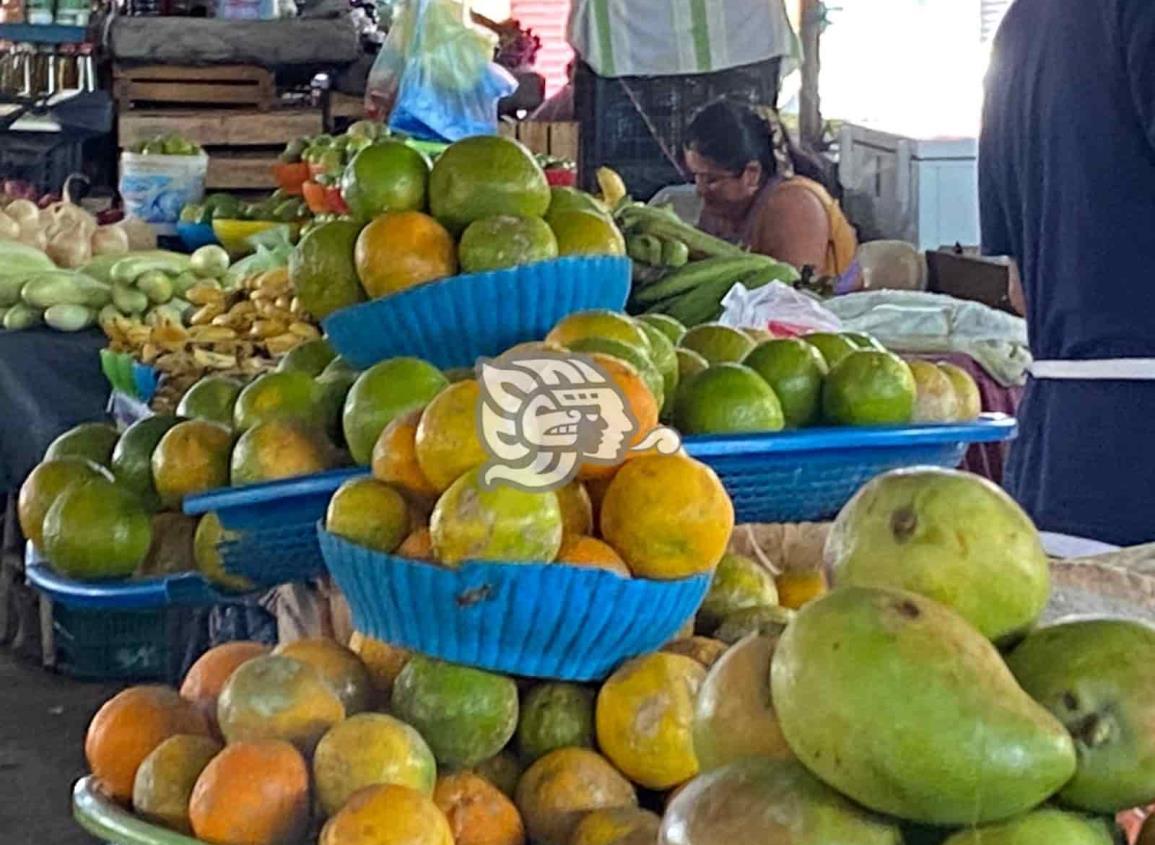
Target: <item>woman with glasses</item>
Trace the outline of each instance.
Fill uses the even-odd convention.
[[[793,145],[776,112],[723,100],[706,106],[696,115],[687,130],[685,161],[704,205],[698,226],[710,233],[801,268],[810,265],[819,275],[841,276],[850,268],[858,245],[854,229],[823,183],[825,177],[819,164]]]

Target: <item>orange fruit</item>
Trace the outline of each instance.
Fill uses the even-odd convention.
[[[397,556],[420,560],[432,561],[434,557],[431,532],[428,527],[422,526],[411,533],[394,552]]]
[[[734,525],[733,505],[720,480],[708,466],[683,455],[646,455],[626,463],[615,476],[605,496],[600,514],[601,536],[617,550],[635,576],[660,580],[677,579],[712,570],[725,553]]]
[[[322,433],[312,427],[289,420],[271,420],[253,426],[240,437],[232,451],[230,480],[233,487],[319,473],[337,467],[335,451]]]
[[[568,845],[573,832],[585,814],[600,809],[637,806],[637,797],[633,786],[603,757],[592,750],[580,748],[564,748],[549,753],[535,762],[523,775],[516,792],[516,804],[523,817],[531,841],[545,845]]]
[[[178,734],[165,740],[144,759],[136,773],[132,800],[134,813],[146,819],[181,833],[192,834],[192,829],[188,814],[189,801],[196,782],[205,767],[219,753],[223,746],[212,738],[199,735]]]
[[[183,497],[228,485],[230,472],[230,454],[233,443],[232,432],[223,425],[203,420],[191,420],[174,425],[159,441],[151,460],[154,483],[162,502],[168,507],[178,507]]]
[[[470,770],[487,780],[508,797],[512,799],[516,790],[517,784],[525,768],[517,756],[507,748],[496,755],[475,765]]]
[[[239,641],[221,644],[205,652],[190,668],[180,688],[180,695],[196,705],[205,716],[210,725],[216,730],[217,700],[226,681],[239,666],[252,659],[269,653],[270,647],[259,642]]]
[[[586,815],[575,829],[568,845],[622,845],[623,841],[629,842],[626,837],[642,834],[647,838],[638,841],[657,842],[660,823],[660,819],[654,812],[634,807],[621,807],[609,809],[597,810]]]
[[[380,298],[428,282],[456,274],[458,268],[456,244],[448,231],[432,217],[415,211],[385,213],[377,217],[362,230],[357,239],[354,254],[358,277],[370,298]]]
[[[354,631],[349,642],[349,649],[360,658],[367,668],[378,702],[382,705],[380,709],[385,709],[390,697],[395,680],[405,666],[412,657],[412,653],[407,650],[368,636],[358,631]]]
[[[199,710],[172,689],[157,685],[129,687],[107,701],[98,711],[88,726],[85,742],[85,754],[90,770],[110,797],[122,802],[131,801],[137,770],[145,758],[165,740],[178,734],[210,735],[208,724]]]
[[[394,419],[384,428],[373,449],[371,465],[374,477],[383,482],[387,483],[412,496],[433,497],[439,492],[423,473],[417,459],[416,448],[416,436],[422,411],[418,410]]]
[[[523,822],[514,804],[499,790],[485,779],[473,773],[463,772],[443,776],[438,779],[433,797],[434,802],[445,815],[452,831],[456,845],[525,845],[525,832]]]
[[[638,444],[658,423],[659,406],[652,392],[639,372],[624,361],[602,353],[595,353],[590,356],[596,364],[604,370],[623,398],[637,425],[630,439],[630,445]],[[604,478],[614,475],[618,467],[609,465],[585,463],[581,466],[578,476],[580,480],[588,480]]]
[[[675,640],[662,647],[661,651],[690,657],[707,669],[711,668],[729,649],[729,645],[722,641],[702,636],[693,636]]]
[[[583,484],[576,480],[556,490],[558,501],[562,510],[563,532],[566,537],[577,535],[588,535],[593,533],[594,525],[593,506],[590,495]]]
[[[573,535],[563,539],[563,543],[556,559],[558,563],[574,566],[600,568],[628,578],[631,574],[629,569],[614,549],[605,542],[589,536]]]
[[[452,384],[441,392],[424,408],[416,431],[415,446],[417,460],[421,471],[438,493],[444,492],[462,474],[485,463],[488,457],[479,435],[478,427],[480,388],[476,380],[471,379]]]
[[[796,609],[800,608],[809,602],[822,596],[828,591],[828,585],[826,575],[822,570],[787,570],[775,578],[778,595],[778,602],[780,606],[791,609]]]
[[[358,656],[333,640],[322,638],[307,638],[280,645],[274,650],[274,654],[292,658],[312,666],[337,694],[344,706],[346,715],[352,715],[369,709],[372,692],[372,682],[368,669]]]
[[[317,743],[328,729],[345,718],[344,706],[338,695],[311,665],[286,656],[269,655],[255,658],[241,665],[226,682],[218,700],[218,720],[222,735],[228,743],[265,739],[278,739],[291,742],[306,754],[311,754]]]
[[[329,531],[351,542],[379,552],[391,553],[398,547],[410,531],[410,508],[400,493],[388,485],[373,478],[365,477],[346,481],[331,498],[326,514],[325,526]]]
[[[428,795],[432,794],[436,777],[436,765],[433,755],[425,741],[415,729],[395,718],[381,713],[362,713],[345,720],[328,731],[317,746],[313,760],[313,770],[318,802],[327,817],[337,813],[354,794],[365,787],[388,783],[406,786]]]
[[[408,787],[391,784],[385,784],[365,788],[354,795],[337,814],[330,818],[322,830],[318,845],[454,845],[454,838],[447,819],[430,798]]]
[[[307,831],[310,806],[309,769],[297,748],[283,740],[263,739],[232,742],[207,765],[195,784],[189,803],[189,817],[196,838],[217,845],[287,845],[300,841]]]

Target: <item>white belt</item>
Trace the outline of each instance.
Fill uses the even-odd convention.
[[[1069,380],[1132,380],[1155,381],[1155,358],[1118,358],[1114,359],[1079,360],[1036,360],[1030,368],[1030,373],[1035,379]]]

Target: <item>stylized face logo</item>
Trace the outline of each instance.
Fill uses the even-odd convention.
[[[616,464],[624,458],[628,443],[638,429],[638,423],[615,385],[601,368],[585,356],[528,352],[522,356],[509,356],[478,364],[482,407],[479,416],[479,435],[491,459],[482,471],[482,481],[488,485],[501,481],[532,491],[556,489],[572,480],[582,463]],[[681,446],[674,431],[664,428],[647,438],[646,449],[656,444],[662,453],[671,453]]]

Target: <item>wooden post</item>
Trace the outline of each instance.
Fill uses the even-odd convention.
[[[800,107],[800,140],[804,148],[819,150],[823,148],[823,122],[821,111],[819,84],[820,70],[820,45],[824,16],[824,3],[820,0],[797,0],[800,4],[800,39],[802,44],[803,58],[801,70]]]

